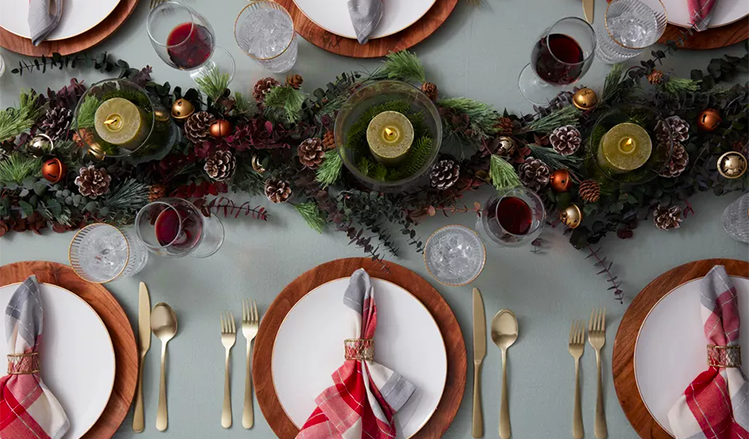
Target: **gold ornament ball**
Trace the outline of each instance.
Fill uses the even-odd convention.
[[[195,108],[193,104],[182,98],[175,101],[172,106],[171,113],[174,118],[178,120],[182,120],[186,119],[195,112]]]
[[[505,136],[501,136],[497,138],[498,144],[496,154],[500,156],[507,157],[511,156],[516,151],[517,145],[515,141],[511,137]]]
[[[744,175],[747,170],[748,163],[747,162],[747,158],[739,152],[733,151],[729,151],[720,156],[717,162],[717,169],[722,176],[728,179],[737,179]]]
[[[589,110],[595,107],[598,103],[598,98],[596,93],[594,90],[587,88],[583,88],[574,93],[573,98],[573,103],[578,109],[585,110]]]
[[[262,174],[266,171],[266,170],[262,165],[257,155],[255,153],[252,157],[251,163],[253,168],[257,173]]]
[[[66,171],[66,167],[57,157],[52,159],[48,160],[43,164],[41,169],[43,177],[52,183],[58,183],[64,176]]]
[[[156,121],[163,122],[169,120],[169,114],[166,112],[162,110],[156,110],[154,113],[155,119]]]
[[[210,127],[210,134],[216,138],[220,138],[230,134],[232,129],[231,123],[227,120],[221,119],[213,123]]]
[[[582,211],[580,209],[577,205],[572,204],[565,209],[560,213],[560,220],[568,227],[572,229],[577,228],[581,224],[583,217]]]
[[[572,183],[568,169],[557,169],[551,174],[550,179],[550,185],[553,190],[558,193],[564,192],[568,191]]]
[[[104,151],[98,143],[93,143],[89,145],[88,146],[88,151],[89,155],[90,155],[97,160],[102,160],[106,157],[106,153]]]
[[[709,108],[700,112],[697,122],[698,128],[702,129],[701,130],[710,132],[715,130],[720,124],[722,120],[719,111],[713,108]]]
[[[46,134],[40,133],[33,137],[29,142],[26,147],[26,152],[33,156],[38,158],[43,156],[51,152],[54,147],[52,139]]]

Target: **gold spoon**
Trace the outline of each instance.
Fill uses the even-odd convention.
[[[168,423],[168,415],[166,398],[165,369],[166,352],[167,344],[177,333],[178,326],[176,314],[168,304],[161,302],[156,304],[152,311],[151,318],[151,329],[155,336],[160,339],[162,344],[161,357],[161,371],[159,391],[159,401],[157,413],[156,426],[157,430],[162,431],[166,430]]]
[[[507,388],[507,376],[506,372],[507,358],[507,349],[517,340],[518,334],[518,322],[514,313],[506,308],[498,312],[493,318],[491,326],[491,337],[495,344],[501,349],[502,357],[502,393],[499,428],[499,435],[501,439],[509,439],[511,435]]]

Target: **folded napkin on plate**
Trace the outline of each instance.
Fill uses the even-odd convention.
[[[719,367],[711,366],[691,383],[670,411],[668,415],[671,427],[677,439],[687,438],[694,439],[732,439],[749,438],[749,383],[739,367]],[[736,366],[736,362],[740,362],[740,349],[711,348],[710,346],[739,346],[740,322],[737,292],[723,266],[715,266],[701,281],[701,314],[708,346],[708,361],[719,364]]]
[[[37,46],[43,42],[46,38],[58,25],[62,16],[63,0],[30,0],[28,18],[28,22],[31,33],[31,39],[33,44]]]
[[[39,375],[39,362],[38,353],[41,342],[43,327],[43,309],[39,287],[35,276],[29,276],[10,298],[5,313],[5,328],[9,351],[8,361],[9,375],[0,378],[0,438],[17,439],[59,439],[68,431],[70,425],[67,416],[55,397],[44,384]]]
[[[351,339],[344,341],[346,362],[332,376],[334,384],[321,393],[316,399],[317,406],[298,434],[296,439],[391,439],[395,437],[396,430],[393,416],[407,401],[415,390],[415,386],[400,375],[372,361],[374,353],[374,344],[373,340],[377,323],[377,314],[371,281],[368,275],[362,268],[353,273],[343,299],[343,311],[349,315],[351,326]]]
[[[357,39],[360,44],[366,44],[370,36],[377,27],[380,22],[383,15],[383,5],[381,0],[348,0],[348,7],[352,23],[356,33]]]
[[[710,17],[718,0],[687,0],[690,14],[690,23],[699,31],[703,31],[707,29],[710,21]]]

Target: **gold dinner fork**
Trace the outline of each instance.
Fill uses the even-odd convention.
[[[150,8],[152,9],[159,5],[165,1],[167,0],[151,0],[150,3]]]
[[[603,439],[607,438],[607,428],[603,404],[602,383],[601,350],[605,343],[605,308],[601,309],[594,309],[591,314],[588,330],[588,339],[590,344],[596,351],[598,385],[597,394],[596,415],[594,427],[595,435],[597,439]]]
[[[247,341],[246,356],[246,364],[245,387],[244,404],[242,420],[243,427],[246,429],[252,428],[254,423],[253,403],[252,388],[251,359],[251,348],[252,342],[257,334],[259,326],[259,316],[255,300],[252,300],[252,306],[250,306],[250,301],[244,298],[243,305],[242,332]]]
[[[231,312],[221,313],[221,341],[226,350],[225,361],[225,375],[224,396],[221,423],[222,427],[226,428],[230,428],[232,424],[232,411],[231,404],[230,381],[230,357],[231,349],[234,345],[236,341],[236,330],[234,318]]]
[[[575,363],[575,385],[574,404],[573,427],[572,431],[574,439],[581,439],[584,435],[584,430],[582,418],[581,407],[579,371],[579,361],[584,352],[585,340],[585,333],[584,322],[581,320],[575,320],[572,325],[569,340],[569,353],[573,356]]]

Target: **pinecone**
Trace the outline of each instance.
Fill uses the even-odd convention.
[[[223,181],[232,177],[236,169],[236,159],[230,151],[218,150],[207,158],[205,163],[204,168],[209,177],[216,181]]]
[[[336,149],[335,138],[333,130],[327,130],[323,136],[323,145],[325,149],[326,150]]]
[[[658,205],[653,212],[653,219],[655,226],[662,230],[668,230],[676,228],[679,228],[682,221],[681,215],[682,209],[677,206],[665,207],[661,205]]]
[[[677,116],[672,116],[658,122],[655,129],[656,138],[661,142],[666,142],[670,140],[672,135],[674,140],[678,142],[683,142],[689,139],[689,131],[690,127],[689,123]]]
[[[568,126],[557,127],[549,136],[549,140],[554,150],[561,155],[570,155],[575,153],[579,148],[582,142],[581,133],[573,125],[566,125]]]
[[[514,129],[514,124],[512,120],[508,117],[500,117],[496,125],[495,126],[500,133],[511,133]]]
[[[430,82],[424,82],[421,87],[422,92],[432,101],[436,101],[438,97],[438,90],[436,85]]]
[[[528,157],[523,164],[519,167],[518,171],[521,182],[527,187],[537,192],[544,188],[549,182],[551,172],[550,167],[540,160],[532,157]]]
[[[153,202],[167,196],[167,189],[165,185],[161,184],[152,184],[149,189],[149,202]]]
[[[72,110],[61,106],[57,106],[48,109],[41,123],[41,128],[48,136],[54,140],[61,139],[66,139],[68,135],[73,115]]]
[[[317,168],[322,162],[325,156],[325,148],[321,139],[317,138],[309,138],[300,143],[297,150],[300,162],[305,166],[311,169]]]
[[[286,79],[286,85],[291,87],[295,89],[299,89],[301,86],[303,82],[303,80],[302,76],[298,74],[293,74],[295,75],[288,75]]]
[[[685,148],[682,144],[677,142],[674,146],[670,160],[665,169],[659,174],[663,177],[672,178],[678,177],[686,168],[689,162],[689,156]]]
[[[259,105],[262,105],[265,99],[265,95],[273,88],[280,85],[279,81],[271,77],[267,77],[257,81],[253,89],[253,96]]]
[[[200,111],[191,115],[186,121],[184,125],[184,132],[187,139],[194,143],[201,143],[209,139],[210,133],[210,126],[214,121],[214,117],[209,113],[205,111]]]
[[[292,190],[288,182],[281,180],[272,178],[267,180],[265,184],[264,191],[267,198],[274,203],[282,203],[288,201],[291,195]]]
[[[657,85],[661,84],[663,81],[663,74],[660,70],[654,69],[647,75],[647,79],[650,84]]]
[[[579,194],[582,199],[587,202],[592,203],[597,202],[600,198],[600,187],[598,183],[594,180],[586,180],[580,183],[579,190]]]
[[[440,190],[444,190],[449,188],[455,184],[458,180],[460,175],[460,166],[453,160],[447,159],[443,159],[433,165],[429,174],[431,186]]]
[[[94,198],[106,194],[109,190],[109,188],[112,178],[105,169],[97,169],[94,164],[89,166],[80,168],[79,175],[75,180],[75,184],[79,187],[80,194],[85,197]]]

